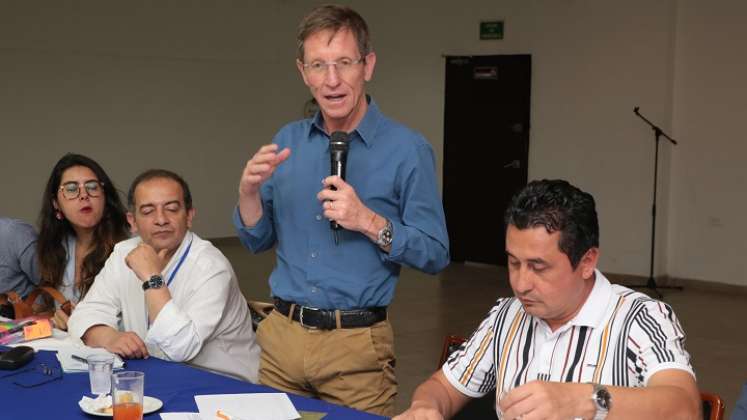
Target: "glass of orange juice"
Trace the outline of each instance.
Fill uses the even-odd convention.
[[[112,374],[111,386],[112,386],[113,420],[142,420],[143,416],[143,401],[144,379],[144,373],[136,371],[125,371]]]

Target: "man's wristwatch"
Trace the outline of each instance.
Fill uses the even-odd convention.
[[[393,227],[391,221],[387,220],[386,224],[378,233],[376,243],[378,246],[384,248],[391,245],[393,238]]]
[[[150,279],[142,283],[142,289],[145,291],[152,288],[153,289],[158,289],[163,287],[164,286],[164,282],[162,276],[157,274],[150,277]]]
[[[591,398],[596,407],[596,411],[593,420],[605,420],[611,408],[612,397],[607,388],[603,385],[592,383],[591,384],[593,387],[593,391]]]

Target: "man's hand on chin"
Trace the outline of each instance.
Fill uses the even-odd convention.
[[[142,242],[129,253],[125,259],[128,266],[137,276],[142,281],[147,281],[152,275],[160,274],[168,262],[168,249],[163,249],[158,252],[150,245]]]

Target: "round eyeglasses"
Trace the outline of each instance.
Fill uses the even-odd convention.
[[[97,197],[101,195],[102,190],[104,183],[96,180],[90,180],[81,184],[77,182],[72,181],[62,184],[59,189],[67,200],[72,200],[78,198],[80,195],[82,188],[85,188],[88,196],[93,197]]]

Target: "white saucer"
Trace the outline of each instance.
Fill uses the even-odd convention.
[[[148,414],[154,412],[158,410],[163,406],[163,402],[159,399],[154,397],[144,396],[143,407],[143,415]],[[113,414],[106,413],[90,410],[86,407],[79,401],[79,406],[83,411],[87,413],[95,416],[108,417],[112,417]]]

